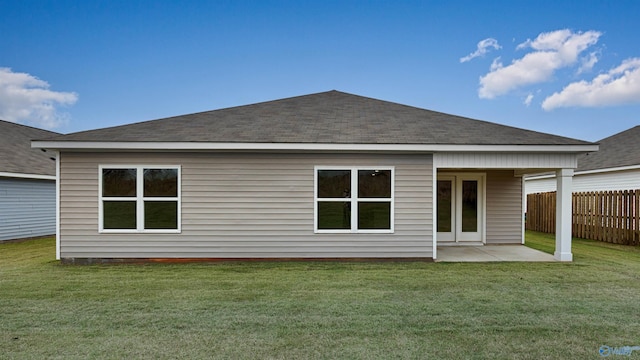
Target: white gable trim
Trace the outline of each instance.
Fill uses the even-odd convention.
[[[120,151],[131,150],[181,150],[186,151],[209,150],[232,151],[376,151],[429,152],[561,152],[576,153],[598,151],[598,145],[469,145],[434,144],[362,144],[310,143],[236,143],[202,142],[102,142],[80,141],[32,141],[32,148],[40,148],[62,150],[116,150]]]

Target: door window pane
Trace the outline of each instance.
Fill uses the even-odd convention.
[[[452,232],[452,180],[437,180],[437,232]]]
[[[462,220],[461,218],[462,232],[478,232],[478,227],[477,221],[478,219],[478,182],[474,180],[464,180],[462,183]]]
[[[144,169],[144,197],[177,197],[178,179],[178,173],[177,169]]]
[[[137,169],[102,169],[102,195],[106,197],[136,197],[136,177]]]
[[[328,202],[318,201],[318,229],[351,229],[351,202]]]
[[[145,229],[177,229],[177,201],[145,201],[144,205],[145,211],[144,215]]]
[[[388,202],[358,202],[358,229],[391,229],[391,204]]]
[[[317,198],[351,198],[351,170],[318,170],[318,189]]]
[[[136,229],[136,201],[103,201],[103,225],[104,229]]]

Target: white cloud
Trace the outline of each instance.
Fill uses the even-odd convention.
[[[530,93],[531,94],[528,94],[523,103],[528,107],[531,103],[534,97],[534,95]]]
[[[597,52],[593,52],[586,56],[581,59],[581,65],[577,72],[579,74],[592,70],[595,65],[599,60]]]
[[[487,38],[478,42],[476,51],[464,57],[460,58],[461,63],[467,62],[477,57],[485,55],[491,48],[500,49],[501,47],[496,39],[491,38]]]
[[[572,83],[567,86],[561,91],[555,93],[544,100],[542,104],[543,109],[549,111],[561,107],[579,106],[584,107],[594,107],[616,105],[634,103],[640,103],[640,58],[632,58],[624,61],[617,67],[604,74],[599,75],[590,82],[586,81],[581,81]]]
[[[77,93],[65,92],[58,92],[49,90],[49,84],[45,81],[39,79],[29,74],[14,72],[8,68],[0,68],[0,119],[18,123],[29,123],[47,129],[51,129],[59,126],[65,122],[67,118],[65,114],[59,113],[56,106],[65,105],[72,105],[77,101],[78,97]]]
[[[500,60],[502,59],[499,57],[498,57],[494,59],[490,67],[490,70],[493,71],[497,69],[502,67],[503,65]]]
[[[492,64],[490,72],[480,78],[479,98],[491,99],[509,92],[517,88],[527,85],[548,81],[556,70],[577,63],[579,55],[587,48],[597,43],[601,33],[596,31],[579,32],[575,33],[567,29],[545,33],[541,33],[536,39],[527,41],[518,45],[516,49],[530,48],[534,50],[521,58],[513,61],[509,66],[503,66],[500,62]]]

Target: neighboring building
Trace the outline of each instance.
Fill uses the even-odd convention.
[[[55,153],[31,148],[31,140],[49,138],[60,134],[0,120],[0,241],[49,235],[56,234],[56,176]]]
[[[640,125],[603,139],[597,142],[600,144],[598,152],[584,154],[578,157],[578,166],[574,173],[573,186],[573,192],[624,190],[640,189]],[[526,194],[556,191],[556,181],[554,173],[525,176],[525,184]]]
[[[168,258],[437,258],[437,246],[523,243],[523,174],[554,170],[562,175],[559,180],[562,190],[558,195],[560,207],[555,258],[571,262],[571,170],[577,166],[577,155],[598,150],[592,143],[500,125],[334,91],[71,134],[32,143],[37,147],[59,152],[60,212],[57,257],[69,262],[97,259]]]

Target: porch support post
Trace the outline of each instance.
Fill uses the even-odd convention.
[[[570,262],[572,261],[571,243],[572,237],[572,187],[573,169],[561,169],[556,172],[557,185],[556,202],[556,246],[554,256],[556,260]]]

